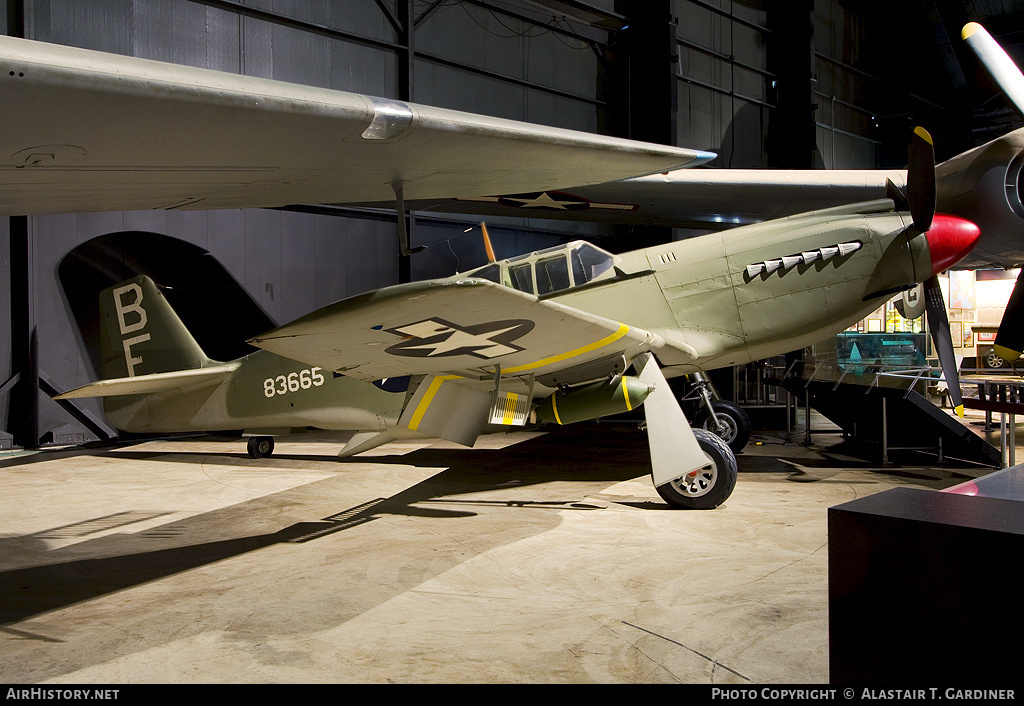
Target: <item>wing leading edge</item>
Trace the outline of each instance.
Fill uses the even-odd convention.
[[[525,424],[531,405],[537,380],[547,383],[564,371],[605,370],[605,362],[631,360],[639,353],[666,345],[663,339],[655,334],[484,280],[453,278],[400,285],[344,300],[248,341],[268,351],[366,381],[411,376],[410,390],[398,424],[408,430],[471,445],[488,424],[512,426]]]
[[[465,378],[491,379],[498,370],[501,376],[545,375],[619,353],[631,357],[639,351],[665,345],[661,338],[649,332],[485,280],[452,278],[397,285],[343,300],[248,341],[252,344],[281,355],[367,381],[410,375],[453,375]]]
[[[650,144],[270,80],[0,36],[0,79],[5,100],[0,103],[0,154],[0,215],[170,208],[195,209],[269,207],[301,203],[392,201],[394,184],[401,184],[408,199],[466,196],[577,186],[700,164],[714,157],[711,153]]]

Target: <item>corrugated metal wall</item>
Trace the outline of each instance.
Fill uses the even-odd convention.
[[[768,122],[769,101],[767,91],[770,76],[767,65],[765,13],[728,0],[705,1],[675,0],[673,9],[678,21],[677,34],[678,54],[678,144],[717,152],[719,156],[713,165],[732,168],[759,168],[768,166],[763,141]]]
[[[730,0],[674,0],[673,10],[678,20],[679,65],[678,122],[679,144],[718,152],[719,158],[714,165],[735,168],[762,168],[768,166],[764,138],[769,126],[769,113],[772,106],[771,86],[776,77],[771,73],[767,49],[770,39],[765,10]],[[878,167],[877,140],[872,137],[874,113],[870,107],[878,81],[863,69],[864,54],[871,50],[861,18],[834,0],[814,0],[814,53],[816,142],[820,157],[817,167],[841,169]]]

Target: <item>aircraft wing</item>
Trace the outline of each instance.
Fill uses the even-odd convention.
[[[271,207],[296,204],[394,200],[393,184],[401,184],[406,198],[436,198],[564,188],[696,165],[715,157],[710,153],[638,142],[330,90],[7,37],[0,37],[0,79],[4,96],[0,104],[0,215],[113,210]]]
[[[906,170],[771,170],[701,168],[680,170],[561,190],[420,200],[405,200],[407,209],[423,212],[461,213],[484,217],[532,217],[548,219],[592,221],[613,224],[658,226],[718,230],[836,206],[879,199],[887,197],[887,180],[903,189],[906,184]],[[383,202],[362,204],[371,207],[386,208],[389,204]]]
[[[367,381],[409,376],[412,383],[398,424],[411,430],[471,446],[487,424],[525,425],[533,398],[535,380],[554,386],[562,374],[596,378],[610,371],[622,373],[626,362],[642,352],[665,345],[665,341],[652,333],[484,280],[451,278],[399,285],[338,302],[249,341],[254,345],[290,358]]]
[[[629,357],[665,341],[646,331],[485,280],[449,278],[392,286],[335,303],[250,340],[250,344],[293,359],[367,381],[411,375],[441,374],[491,381],[499,365],[501,376],[528,375],[540,376],[626,352]]]

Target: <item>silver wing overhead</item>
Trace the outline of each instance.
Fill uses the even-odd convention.
[[[405,201],[406,208],[417,211],[472,214],[483,217],[499,216],[591,221],[614,224],[641,225],[717,230],[853,203],[875,200],[887,197],[887,179],[902,189],[906,183],[906,170],[765,170],[704,168],[680,170],[556,191],[533,190],[522,193]],[[373,207],[387,207],[387,203],[367,203]]]
[[[631,141],[359,95],[0,36],[0,156],[0,215],[165,208],[197,209],[267,207],[301,203],[393,201],[393,183],[403,184],[405,198],[435,198],[563,188],[696,165],[714,157],[708,153]]]

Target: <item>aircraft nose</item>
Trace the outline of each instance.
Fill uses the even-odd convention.
[[[980,228],[972,222],[962,218],[943,214],[936,214],[929,229],[926,234],[926,238],[929,248],[932,265],[933,275],[937,275],[957,263],[975,247],[980,236]]]

